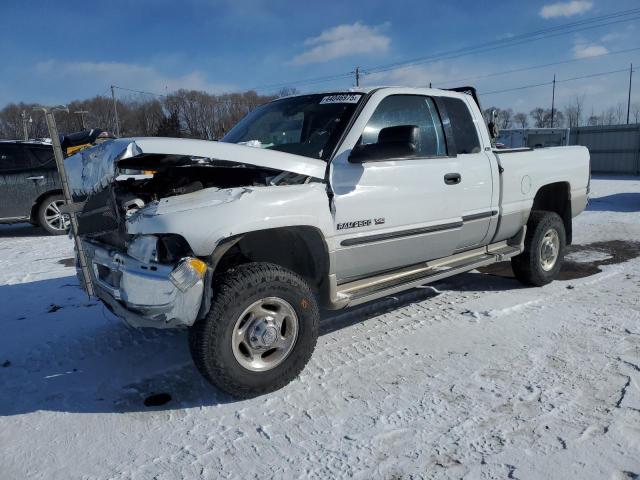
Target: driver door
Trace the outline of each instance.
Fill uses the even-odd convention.
[[[457,157],[448,155],[443,126],[434,99],[422,95],[388,94],[379,91],[373,95],[354,124],[341,150],[331,164],[330,180],[333,193],[334,244],[335,248],[335,273],[340,284],[345,282],[452,254],[459,242],[462,223],[462,210],[456,199],[458,185],[449,180],[459,172]],[[421,129],[416,155],[408,158],[388,158],[360,163],[352,163],[347,159],[354,145],[376,143],[381,128],[414,124]]]

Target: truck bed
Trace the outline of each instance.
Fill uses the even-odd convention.
[[[500,178],[500,224],[494,240],[499,241],[513,236],[527,219],[537,193],[543,185],[558,184],[567,188],[571,202],[571,216],[575,217],[586,208],[589,179],[589,153],[587,148],[580,146],[568,146],[537,149],[521,148],[505,150],[492,150],[502,171]]]

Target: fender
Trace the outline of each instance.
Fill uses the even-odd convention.
[[[331,216],[327,204],[327,198],[324,184],[318,182],[299,185],[256,187],[242,187],[226,189],[210,188],[184,195],[170,197],[153,202],[138,211],[127,220],[126,225],[127,233],[134,235],[139,234],[158,234],[169,233],[181,235],[189,244],[195,254],[199,256],[210,256],[218,244],[225,239],[249,232],[274,228],[297,226],[312,226],[325,233],[332,231]]]

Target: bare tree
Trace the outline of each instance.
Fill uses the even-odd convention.
[[[525,113],[519,112],[514,115],[513,119],[515,124],[520,128],[527,128],[529,124],[528,117],[529,116]]]
[[[587,125],[590,126],[595,126],[602,125],[602,117],[597,115],[592,114],[587,120]]]
[[[289,96],[296,95],[300,93],[298,89],[294,87],[283,87],[277,92],[275,96],[278,98],[281,98]]]
[[[165,117],[161,120],[155,133],[155,136],[166,137],[175,137],[173,138],[181,137],[180,122],[179,123],[178,113],[174,111],[167,117]]]
[[[502,130],[511,128],[512,124],[513,116],[513,112],[511,108],[507,109],[499,109],[497,117],[498,128]]]
[[[611,107],[610,107],[602,113],[600,117],[602,121],[601,125],[612,125],[616,124],[616,112],[615,108]]]
[[[631,105],[630,115],[633,120],[633,123],[637,123],[636,124],[640,123],[640,102],[636,102]]]
[[[493,114],[495,111],[496,119],[495,118],[496,124],[499,129],[508,129],[512,127],[513,119],[513,110],[509,108],[507,109],[503,109],[493,106],[483,110],[483,115],[486,125],[493,121]]]
[[[567,126],[571,128],[580,126],[582,123],[582,119],[584,108],[585,95],[576,95],[571,102],[566,105],[564,110],[564,114],[567,122]]]
[[[564,114],[566,118],[567,122],[567,126],[571,128],[578,127],[579,125],[578,113],[576,109],[573,105],[567,105],[564,109]]]
[[[540,107],[535,107],[530,113],[530,115],[534,121],[534,126],[537,128],[543,128],[545,125],[545,111],[544,109]]]
[[[548,109],[544,111],[543,120],[543,128],[559,128],[563,127],[565,122],[565,118],[564,114],[560,111],[554,108],[552,113],[552,109]]]
[[[564,125],[565,121],[565,117],[563,113],[555,108],[552,115],[552,109],[544,109],[540,107],[537,107],[530,112],[530,116],[533,118],[535,128],[549,128],[553,126],[555,128],[560,128]]]
[[[245,115],[259,105],[271,100],[276,97],[268,96],[260,96],[255,91],[218,95],[214,95],[199,91],[187,90],[179,90],[166,96],[164,100],[164,107],[168,115],[176,115],[179,121],[181,130],[184,136],[213,140],[220,138]]]
[[[626,104],[625,104],[621,102],[615,106],[614,111],[614,120],[615,124],[621,124],[626,123]]]

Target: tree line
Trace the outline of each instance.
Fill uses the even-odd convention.
[[[211,140],[219,139],[248,112],[260,105],[277,98],[298,93],[295,88],[285,88],[273,95],[260,95],[253,91],[217,95],[199,91],[182,89],[164,96],[129,97],[118,99],[116,103],[121,136],[162,136],[195,138]],[[626,123],[626,104],[621,103],[597,113],[585,111],[585,96],[576,96],[561,109],[536,107],[529,112],[515,112],[510,108],[490,107],[482,111],[488,123],[494,112],[497,125],[500,130],[515,128],[548,128],[552,126],[556,128],[621,124]],[[58,112],[56,116],[59,131],[63,133],[75,132],[87,128],[101,128],[115,133],[116,129],[113,98],[104,96],[97,96],[90,99],[73,101],[67,104],[69,112]],[[19,102],[6,105],[0,112],[0,138],[11,139],[23,139],[23,111],[30,120],[28,127],[29,138],[44,138],[49,136],[43,114],[34,110],[36,104]],[[632,103],[630,111],[630,123],[640,123],[640,103]]]
[[[130,97],[117,99],[116,106],[121,136],[165,136],[194,138],[212,140],[219,139],[246,114],[258,106],[279,97],[296,93],[296,89],[286,88],[274,95],[260,95],[253,91],[217,95],[199,91],[182,89],[168,95],[153,97]],[[60,133],[69,133],[79,131],[85,128],[98,128],[116,133],[116,124],[113,98],[104,96],[97,96],[91,99],[71,101],[68,105],[68,112],[56,112],[56,122]],[[0,112],[0,138],[11,139],[23,139],[23,112],[27,113],[29,138],[45,138],[49,136],[43,113],[35,110],[37,104],[20,102],[6,105]]]
[[[597,113],[593,109],[588,114],[585,109],[585,95],[575,97],[561,109],[536,107],[528,113],[520,112],[515,113],[511,108],[503,109],[496,107],[490,107],[483,110],[484,118],[488,123],[494,115],[497,126],[501,130],[516,128],[573,128],[583,126],[617,125],[626,123],[627,115],[627,103],[621,103]],[[631,104],[629,122],[635,124],[640,123],[640,102]]]

